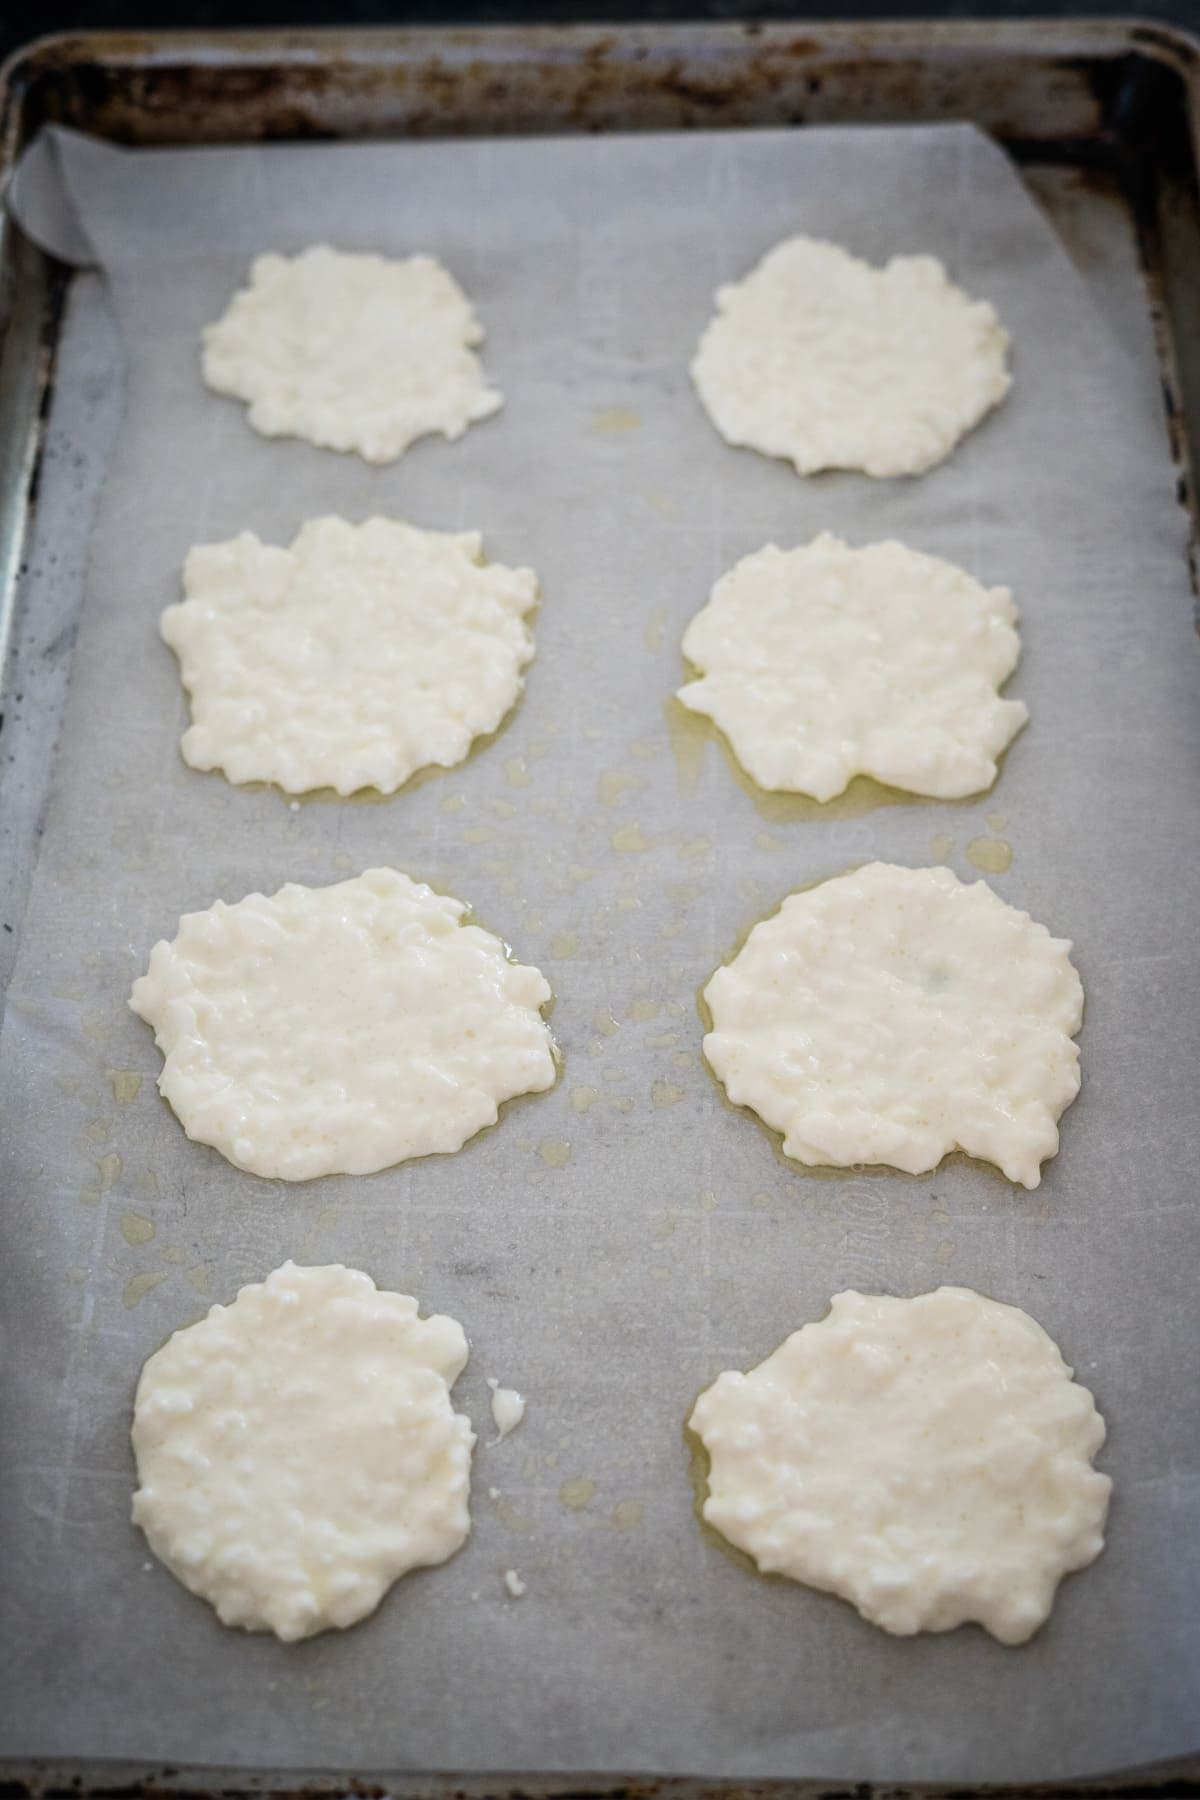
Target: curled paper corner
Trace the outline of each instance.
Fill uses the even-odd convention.
[[[12,175],[5,198],[6,208],[24,233],[47,253],[76,268],[97,267],[100,259],[81,222],[70,188],[69,167],[73,154],[120,156],[121,152],[87,135],[56,126],[44,126],[21,154]]]

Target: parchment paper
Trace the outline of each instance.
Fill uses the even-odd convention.
[[[121,154],[68,139],[58,145],[70,198],[104,266],[127,365],[127,402],[92,548],[70,703],[3,1035],[5,1254],[0,1270],[9,1355],[3,1562],[9,1754],[135,1758],[276,1768],[624,1770],[905,1780],[1055,1778],[1193,1750],[1200,1736],[1195,1134],[1198,670],[1184,530],[1153,382],[1148,320],[1119,344],[1003,155],[966,127]],[[745,1575],[696,1527],[681,1427],[694,1395],[723,1368],[753,1364],[846,1284],[914,1293],[951,1279],[1032,1310],[1095,1392],[1112,1432],[1101,1462],[1116,1480],[1108,1550],[1062,1589],[1051,1623],[1026,1649],[1003,1649],[974,1628],[904,1643],[884,1636],[835,1599]],[[142,1359],[173,1329],[287,1258],[347,1261],[465,1322],[474,1350],[458,1394],[480,1428],[471,1544],[449,1567],[405,1579],[364,1626],[292,1648],[227,1632],[155,1563],[130,1525],[129,1401]],[[376,1176],[291,1186],[255,1180],[189,1142],[153,1088],[160,1058],[124,1000],[152,945],[187,910],[293,879],[320,884],[383,861],[452,888],[553,980],[565,1078],[461,1152]],[[757,1123],[727,1108],[701,1065],[694,993],[747,924],[793,887],[871,856],[971,870],[967,846],[982,838],[1012,846],[995,888],[1074,941],[1088,997],[1081,1098],[1064,1119],[1062,1152],[1034,1194],[961,1162],[930,1176],[815,1177],[783,1164]],[[187,771],[176,754],[185,701],[155,625],[189,546],[250,527],[278,542],[324,510],[483,530],[492,557],[534,564],[545,588],[527,697],[503,735],[466,765],[380,804],[287,801]],[[674,742],[663,704],[679,678],[678,637],[718,573],[763,541],[802,542],[822,528],[862,541],[893,534],[1016,590],[1026,652],[1010,689],[1033,713],[992,794],[966,805],[756,806],[715,746]],[[927,250],[998,308],[1015,341],[1013,396],[942,468],[918,481],[800,480],[783,465],[725,447],[699,411],[685,368],[716,288],[793,230],[830,235],[870,258]],[[202,388],[197,344],[258,251],[322,240],[396,255],[421,247],[443,258],[478,305],[505,410],[454,445],[430,439],[389,469],[252,434],[241,407]],[[487,1445],[485,1375],[528,1393],[528,1422],[499,1448]],[[509,1567],[529,1584],[516,1603],[501,1588]]]

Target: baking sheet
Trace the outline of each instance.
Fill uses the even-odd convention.
[[[1118,342],[1007,162],[969,127],[123,154],[59,140],[71,198],[108,275],[79,282],[58,371],[63,396],[113,314],[127,365],[126,406],[98,521],[53,792],[0,1044],[7,1250],[0,1274],[10,1367],[4,1512],[8,1753],[294,1768],[625,1770],[906,1781],[1053,1778],[1191,1751],[1200,1733],[1194,1109],[1199,692],[1185,547],[1144,317]],[[1111,1542],[1098,1565],[1066,1583],[1047,1629],[1015,1653],[973,1629],[908,1643],[885,1638],[834,1599],[747,1576],[696,1529],[680,1427],[695,1393],[722,1368],[753,1363],[847,1283],[915,1292],[949,1278],[1028,1307],[1056,1337],[1110,1420]],[[350,1261],[465,1322],[474,1354],[457,1394],[480,1428],[471,1544],[450,1566],[405,1579],[365,1626],[289,1648],[228,1633],[153,1562],[129,1524],[129,1404],[140,1361],[169,1331],[286,1258]],[[453,1158],[295,1187],[252,1179],[186,1139],[152,1087],[159,1057],[123,1000],[151,945],[186,910],[293,879],[320,883],[384,860],[452,888],[553,980],[565,1077]],[[982,839],[1012,847],[996,889],[1073,939],[1088,998],[1081,1098],[1063,1120],[1063,1151],[1032,1195],[961,1162],[928,1177],[807,1175],[780,1162],[765,1131],[724,1106],[700,1063],[694,992],[745,926],[794,886],[873,855],[914,864],[945,856],[966,876]],[[176,754],[185,703],[155,626],[189,544],[251,528],[279,542],[321,510],[482,529],[492,557],[535,564],[545,591],[526,699],[499,740],[462,766],[381,804],[286,801],[186,771]],[[762,541],[799,542],[823,528],[859,541],[894,534],[1013,587],[1023,610],[1024,661],[1010,688],[1033,712],[992,794],[971,803],[813,809],[754,803],[716,750],[666,716],[682,628],[722,569]],[[698,410],[685,369],[715,288],[792,230],[829,234],[870,258],[923,248],[998,307],[1016,342],[1013,396],[942,468],[917,482],[813,479],[722,444]],[[388,470],[251,433],[241,408],[202,389],[196,342],[258,251],[321,240],[398,254],[421,247],[442,256],[478,304],[505,410],[454,445],[429,440]],[[528,1422],[500,1447],[486,1445],[487,1374],[529,1393]],[[501,1587],[510,1566],[529,1584],[517,1603]]]

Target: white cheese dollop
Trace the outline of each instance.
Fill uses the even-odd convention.
[[[701,400],[725,441],[789,460],[802,475],[828,468],[859,469],[878,477],[919,474],[943,460],[962,436],[1005,396],[1012,382],[1005,364],[1009,339],[990,304],[974,301],[949,281],[944,266],[930,255],[896,256],[878,270],[829,241],[797,236],[776,244],[743,280],[717,290],[717,313],[701,338],[691,371]]]
[[[775,915],[755,925],[739,955],[712,976],[703,994],[713,1021],[702,1048],[732,1102],[749,1107],[782,1136],[784,1153],[807,1165],[889,1164],[913,1174],[931,1170],[955,1147],[998,1165],[1009,1179],[1032,1189],[1040,1183],[1040,1164],[1058,1149],[1057,1120],[1079,1090],[1078,1049],[1071,1039],[1082,1023],[1083,991],[1069,957],[1071,945],[1002,900],[983,881],[966,886],[946,868],[911,869],[876,863],[788,897]]]
[[[161,634],[178,657],[193,716],[180,747],[192,768],[222,770],[231,782],[270,781],[292,794],[330,786],[343,795],[368,786],[391,794],[423,766],[454,766],[466,757],[474,738],[496,730],[519,696],[535,644],[526,619],[538,601],[538,581],[532,569],[485,563],[480,534],[430,531],[378,516],[358,525],[327,516],[305,523],[289,548],[265,545],[252,533],[190,550],[183,572],[185,599],[162,612]]]
[[[522,1423],[526,1412],[526,1400],[517,1390],[501,1386],[497,1379],[488,1377],[486,1382],[491,1392],[490,1408],[497,1433],[494,1443],[499,1443]]]
[[[701,673],[677,694],[686,707],[711,717],[727,736],[739,761],[761,788],[802,792],[827,802],[859,772],[899,788],[946,799],[986,790],[996,778],[997,758],[1028,718],[1026,706],[996,693],[1015,667],[1021,651],[1012,596],[1006,588],[987,589],[955,565],[890,540],[855,549],[824,533],[805,547],[784,551],[771,545],[744,558],[715,584],[709,604],[690,622],[683,640],[683,654]]]
[[[502,395],[488,385],[475,350],[485,334],[466,296],[448,271],[432,256],[419,254],[400,259],[341,252],[320,244],[291,257],[266,253],[251,264],[249,286],[236,292],[222,317],[203,331],[203,374],[209,387],[248,402],[250,424],[266,437],[294,436],[337,451],[355,451],[372,464],[394,461],[418,438],[434,432],[453,440],[502,406]]]
[[[824,1320],[802,1327],[750,1373],[724,1372],[697,1402],[689,1422],[712,1462],[702,1516],[761,1569],[843,1596],[868,1620],[895,1634],[948,1630],[973,1619],[1006,1644],[1023,1643],[1048,1617],[1059,1579],[1098,1557],[1112,1482],[1090,1465],[1105,1439],[1104,1421],[1045,1331],[1024,1312],[955,1286],[909,1299],[839,1293]]]
[[[497,1117],[500,1103],[519,1094],[547,1090],[557,1078],[553,1041],[540,1011],[552,995],[539,970],[510,961],[499,938],[463,920],[465,905],[386,867],[319,890],[289,883],[270,898],[257,894],[182,917],[175,940],[154,946],[147,973],[135,982],[129,1005],[152,1026],[165,1063],[158,1084],[191,1139],[214,1146],[237,1166],[263,1176],[299,1181],[332,1173],[366,1174],[412,1157],[453,1151]]]
[[[442,1315],[421,1319],[414,1298],[377,1289],[368,1275],[339,1265],[300,1268],[289,1262],[195,1324],[178,1331],[145,1363],[137,1389],[132,1436],[139,1478],[132,1513],[154,1552],[186,1587],[212,1604],[224,1625],[275,1632],[285,1642],[354,1623],[373,1611],[392,1583],[412,1568],[443,1563],[470,1533],[469,1488],[473,1435],[468,1418],[453,1411],[449,1390],[467,1362],[468,1346],[460,1324]]]

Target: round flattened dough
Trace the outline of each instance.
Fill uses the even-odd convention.
[[[1012,381],[1005,364],[1009,340],[990,304],[975,301],[950,282],[942,264],[931,256],[897,256],[878,270],[832,242],[797,236],[777,244],[742,281],[718,289],[716,315],[701,338],[691,369],[701,400],[725,441],[791,461],[801,475],[830,468],[857,469],[876,477],[919,474],[938,464],[1008,391]]]
[[[557,1078],[553,1041],[540,1012],[552,994],[539,970],[510,961],[499,938],[462,920],[465,905],[384,867],[318,890],[290,883],[268,898],[259,893],[182,917],[175,940],[154,945],[147,973],[135,981],[129,1005],[152,1027],[165,1060],[158,1084],[190,1138],[215,1147],[237,1166],[264,1177],[301,1180],[334,1173],[367,1174],[419,1155],[453,1152],[498,1117],[499,1104],[517,1095],[549,1089]]]
[[[339,1265],[301,1268],[289,1262],[197,1323],[178,1331],[144,1364],[136,1395],[132,1436],[139,1481],[132,1512],[155,1554],[189,1590],[210,1602],[225,1625],[272,1631],[287,1642],[333,1627],[348,1627],[372,1612],[393,1582],[413,1568],[443,1563],[469,1534],[471,1422],[452,1408],[449,1391],[469,1358],[462,1326],[444,1315],[421,1319],[414,1298],[377,1289],[368,1275]]]
[[[713,1022],[702,1047],[732,1102],[746,1106],[782,1135],[785,1154],[808,1166],[890,1165],[913,1174],[929,1171],[955,1148],[997,1165],[1009,1179],[1031,1189],[1040,1183],[1040,1164],[1058,1150],[1057,1121],[1079,1090],[1078,1050],[1072,1039],[1082,1023],[1083,992],[1065,941],[998,897],[982,880],[967,886],[946,868],[911,869],[877,862],[788,897],[775,915],[755,925],[739,955],[713,975],[704,994]]]
[[[203,374],[209,387],[249,403],[249,423],[266,437],[293,436],[337,451],[356,451],[371,464],[393,462],[419,437],[437,432],[452,440],[502,406],[502,394],[488,386],[475,349],[485,334],[467,298],[449,272],[431,255],[415,255],[402,259],[339,252],[319,244],[291,258],[269,253],[253,260],[249,286],[236,292],[222,317],[203,331]]]
[[[712,1459],[704,1518],[767,1573],[777,1573],[845,1598],[869,1621],[897,1635],[946,1630],[975,1620],[1005,1644],[1023,1643],[1046,1620],[1060,1578],[1091,1563],[1101,1552],[1111,1481],[1090,1466],[1106,1435],[1102,1418],[1045,1331],[1026,1313],[963,1288],[945,1287],[912,1299],[839,1293],[824,1320],[802,1327],[750,1373],[724,1372],[698,1400],[689,1423]]]
[[[988,789],[997,775],[996,759],[1029,717],[1023,703],[999,698],[997,691],[1015,667],[1021,651],[1012,596],[1006,588],[987,589],[951,563],[888,540],[856,550],[824,533],[807,546],[785,552],[772,545],[745,557],[716,583],[708,605],[690,622],[683,640],[683,654],[702,673],[677,694],[686,707],[711,717],[729,739],[740,763],[762,789],[799,791],[827,802],[861,772],[896,787],[940,798],[959,797]]]
[[[180,748],[191,767],[222,770],[231,782],[271,781],[292,794],[329,786],[344,795],[368,786],[391,794],[421,767],[461,763],[476,737],[496,730],[523,690],[522,670],[535,653],[526,617],[537,603],[538,584],[533,570],[484,563],[480,534],[429,531],[378,517],[357,525],[328,516],[304,524],[289,549],[263,545],[253,533],[191,550],[184,567],[185,600],[163,611],[161,633],[178,657],[193,716]]]

